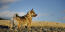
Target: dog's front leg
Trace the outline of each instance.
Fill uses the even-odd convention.
[[[31,28],[31,23],[29,23],[27,24],[28,32],[30,32]]]

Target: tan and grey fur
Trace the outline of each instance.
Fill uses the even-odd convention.
[[[32,17],[36,17],[38,15],[36,14],[35,13],[33,9],[26,14],[27,15],[21,16],[23,17],[18,16],[18,15],[17,13],[15,18],[14,16],[14,20],[17,22],[13,24],[18,25],[17,26],[18,28],[22,28],[20,27],[22,26],[26,27],[24,26],[31,27]],[[17,23],[18,24],[16,24],[16,23]]]

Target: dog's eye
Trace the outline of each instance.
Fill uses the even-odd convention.
[[[33,13],[32,12],[32,14],[33,14]]]

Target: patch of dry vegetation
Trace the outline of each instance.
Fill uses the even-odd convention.
[[[64,23],[60,23],[52,22],[42,22],[40,21],[36,22],[38,21],[35,22],[33,21],[31,26],[47,26],[58,27],[64,27],[65,29],[65,24]]]
[[[44,26],[42,27],[47,26],[58,27],[64,27],[65,29],[65,24],[63,23],[61,23],[51,22],[39,21],[32,21],[31,26]],[[9,26],[10,26],[11,23],[10,20],[0,20],[0,25]]]
[[[0,20],[0,25],[6,26],[10,26],[10,24],[11,24],[9,20]]]
[[[30,32],[65,32],[65,24],[63,23],[50,22],[44,22],[38,21],[34,21],[31,23],[31,27],[29,28],[31,28]],[[11,25],[9,24],[11,24],[9,20],[0,20],[0,25],[9,26]],[[22,29],[21,27],[21,31],[18,30],[18,32],[26,32],[28,31],[28,28],[24,28]],[[0,27],[0,32],[3,31],[1,32],[5,32],[10,31],[11,32],[11,30],[8,29],[1,29]],[[15,30],[12,30],[12,32],[13,31]]]

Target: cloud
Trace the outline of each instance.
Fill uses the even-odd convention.
[[[13,17],[11,16],[15,13],[14,12],[6,11],[2,11],[4,12],[0,12],[0,17]]]
[[[44,14],[40,13],[36,16],[39,17],[43,16],[41,17],[45,16],[48,16],[48,14]]]
[[[18,0],[0,0],[3,2],[13,2]]]
[[[43,16],[49,16],[49,14],[43,13],[45,14],[40,13],[36,15],[38,16],[34,18],[33,17],[33,21],[39,21],[41,16],[43,19]]]
[[[0,0],[0,9],[2,9],[7,8],[9,4],[19,1],[20,0]]]
[[[20,16],[23,16],[27,13],[22,12],[18,12],[19,17]]]
[[[65,10],[62,10],[61,13],[65,14]]]
[[[61,17],[59,18],[57,19],[59,20],[65,20],[65,17]]]
[[[8,11],[2,11],[4,12],[0,12],[0,17],[3,17],[1,18],[5,17],[6,19],[6,17],[10,18],[14,16],[15,13],[18,13],[19,16],[21,16],[25,15],[25,12],[20,12]]]

